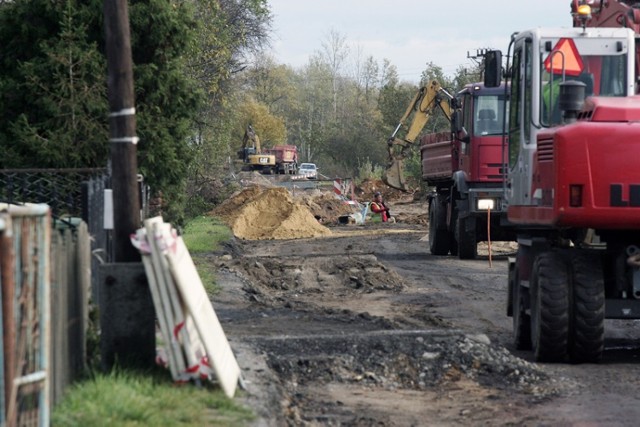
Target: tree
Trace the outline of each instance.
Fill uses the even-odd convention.
[[[197,0],[195,4],[196,10],[196,21],[200,26],[192,55],[189,59],[191,73],[200,82],[201,86],[208,94],[213,106],[225,102],[225,97],[229,95],[224,85],[228,83],[231,76],[245,69],[250,56],[260,51],[261,47],[268,43],[268,35],[267,30],[271,23],[271,16],[268,7],[267,0]]]
[[[381,85],[378,97],[378,107],[382,113],[383,121],[383,125],[388,134],[390,135],[406,110],[410,101],[418,89],[415,85],[406,83],[400,84],[395,66],[391,65],[387,59],[383,64],[381,80]]]
[[[205,102],[201,107],[192,125],[191,147],[194,151],[194,160],[188,164],[188,215],[195,215],[211,208],[211,204],[221,200],[231,188],[226,182],[231,169],[231,158],[235,159],[235,142],[237,138],[238,107],[245,99],[241,77],[251,60],[268,41],[268,30],[271,20],[267,0],[197,0],[195,4],[197,28],[196,39],[187,56],[189,75],[198,81],[199,86],[206,96]]]
[[[291,108],[292,101],[295,100],[295,90],[294,83],[296,79],[296,75],[291,68],[285,65],[277,64],[271,56],[264,54],[256,54],[253,62],[240,77],[242,84],[242,89],[251,95],[256,101],[266,105],[272,113],[279,114]]]
[[[106,167],[108,158],[108,111],[106,93],[106,62],[104,58],[104,29],[102,23],[102,1],[79,2],[71,0],[56,3],[43,0],[27,0],[0,5],[0,40],[6,47],[0,61],[0,87],[2,91],[0,107],[0,146],[6,155],[0,161],[0,167],[35,167],[39,168]],[[191,45],[195,32],[192,9],[185,2],[176,7],[159,0],[131,1],[130,12],[138,136],[140,140],[138,148],[140,169],[154,192],[162,192],[170,202],[165,211],[179,220],[187,164],[191,156],[187,141],[192,121],[200,100],[198,89],[185,72],[184,45]]]
[[[222,169],[208,166],[220,164],[227,154],[235,116],[231,104],[234,88],[231,77],[246,67],[246,54],[260,48],[266,41],[270,16],[266,0],[205,0],[168,2],[160,0],[131,0],[129,9],[136,103],[137,130],[140,141],[138,148],[140,170],[154,193],[161,193],[169,205],[164,207],[164,213],[173,221],[181,221],[186,194],[187,178],[204,170]],[[102,22],[102,0],[50,2],[42,0],[24,0],[0,3],[0,41],[4,44],[0,60],[0,147],[3,153],[0,167],[106,167],[108,158],[108,110],[106,98],[106,66],[104,58],[104,30]]]
[[[274,145],[280,145],[285,143],[286,139],[286,131],[283,119],[272,114],[266,105],[249,99],[239,106],[239,118],[236,135],[238,136],[237,141],[241,143],[244,132],[248,125],[251,125],[260,139],[262,148],[268,148]]]
[[[175,222],[182,222],[188,164],[193,160],[193,150],[188,142],[193,130],[192,125],[203,99],[195,80],[186,73],[187,66],[185,46],[192,46],[199,25],[194,19],[194,10],[185,2],[175,7],[161,0],[139,0],[130,2],[130,17],[132,32],[132,50],[134,66],[134,85],[136,100],[138,134],[140,138],[138,153],[140,170],[155,194],[162,193],[164,200],[169,201],[163,213]]]
[[[290,142],[298,146],[301,153],[301,160],[312,162],[319,153],[323,150],[323,146],[327,139],[328,130],[334,113],[334,100],[332,90],[332,80],[331,73],[326,64],[319,60],[318,56],[313,56],[301,72],[300,80],[296,97],[300,105],[295,114],[292,121],[294,128],[290,130]]]
[[[461,66],[458,67],[452,81],[453,85],[456,89],[456,91],[462,90],[465,85],[482,81],[482,72],[480,64],[470,68]]]
[[[331,86],[333,98],[333,109],[334,119],[337,114],[338,94],[340,83],[340,73],[349,52],[349,48],[346,44],[346,37],[333,29],[328,32],[327,39],[322,44],[322,51],[316,54],[318,61],[326,65],[330,73],[331,81]]]
[[[0,40],[3,45],[3,53],[0,57],[0,146],[4,154],[0,159],[0,167],[38,167],[42,168],[105,167],[108,154],[107,102],[105,81],[106,63],[98,48],[98,39],[95,27],[100,21],[92,11],[96,8],[101,11],[100,2],[95,1],[78,4],[71,0],[57,4],[41,0],[4,3],[0,8]]]
[[[451,79],[445,76],[441,67],[434,64],[433,62],[429,62],[426,69],[421,74],[421,84],[425,85],[434,80],[438,81],[443,89],[447,91],[449,95],[454,96],[456,95],[457,89]],[[425,126],[423,133],[443,132],[450,130],[450,122],[444,114],[438,109],[436,109],[434,114],[430,117],[429,121]]]

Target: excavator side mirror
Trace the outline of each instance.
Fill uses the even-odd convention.
[[[484,63],[485,68],[484,73],[484,83],[485,87],[497,87],[501,84],[502,59],[502,55],[501,51],[497,50],[490,50],[485,52]]]

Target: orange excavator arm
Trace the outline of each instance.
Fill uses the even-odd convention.
[[[386,185],[404,191],[408,190],[403,173],[403,161],[409,154],[411,149],[420,133],[434,112],[439,108],[451,122],[452,110],[451,102],[454,98],[434,79],[418,91],[411,101],[400,121],[387,141],[389,154],[389,161],[382,178]],[[406,128],[405,122],[415,110],[413,118],[407,129],[405,137],[401,139],[396,137],[401,128]]]

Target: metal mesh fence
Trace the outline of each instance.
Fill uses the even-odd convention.
[[[0,201],[14,204],[35,203],[46,203],[50,208],[54,218],[71,217],[84,217],[88,213],[83,210],[83,195],[81,183],[95,179],[104,180],[107,172],[105,168],[85,168],[83,169],[8,169],[0,170]]]
[[[19,205],[27,203],[46,203],[50,208],[54,221],[62,221],[73,227],[72,217],[80,218],[87,223],[89,232],[91,236],[92,270],[92,294],[97,304],[97,274],[93,274],[101,262],[110,262],[112,258],[111,239],[110,231],[104,229],[103,225],[104,217],[104,190],[110,187],[110,179],[106,168],[85,168],[81,169],[6,169],[0,170],[0,202],[4,202]]]

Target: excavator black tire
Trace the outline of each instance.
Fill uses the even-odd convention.
[[[450,234],[447,228],[446,218],[447,214],[446,207],[442,200],[442,196],[437,195],[431,199],[429,206],[429,246],[430,252],[434,255],[447,255],[451,248],[451,239]]]
[[[521,286],[519,276],[519,267],[517,261],[510,273],[510,293],[512,300],[513,341],[514,345],[517,350],[531,350],[532,346],[531,335],[531,317],[526,311],[523,295],[524,290]]]
[[[547,251],[539,254],[536,258],[532,267],[531,286],[531,324],[532,344],[535,360],[539,362],[565,362],[568,355],[570,313],[569,294],[569,266],[559,251]]]
[[[592,253],[585,251],[579,251],[573,254],[571,261],[573,284],[572,313],[573,317],[572,322],[573,327],[571,339],[570,354],[570,360],[574,363],[593,363],[601,360],[604,349],[604,334],[605,302],[604,281],[602,265],[602,261],[599,254]]]

